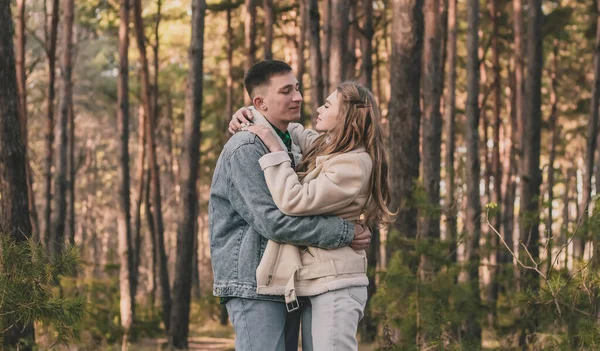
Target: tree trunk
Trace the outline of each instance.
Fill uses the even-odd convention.
[[[310,47],[310,58],[309,63],[310,67],[311,95],[312,110],[310,114],[312,116],[312,126],[315,127],[317,114],[316,111],[324,102],[324,82],[322,73],[323,69],[323,62],[321,53],[320,26],[320,16],[317,0],[308,0],[305,6],[309,23],[310,35],[309,45]]]
[[[419,176],[419,139],[421,112],[420,107],[420,96],[421,66],[423,38],[423,2],[419,0],[404,1],[400,0],[393,0],[392,45],[390,76],[391,94],[389,104],[390,141],[391,149],[390,160],[392,160],[390,167],[392,190],[392,208],[399,211],[396,220],[388,235],[386,247],[386,261],[389,266],[393,252],[399,249],[406,249],[400,242],[400,236],[414,238],[417,231],[417,207],[413,200],[414,182]],[[416,271],[417,263],[412,261],[411,270]]]
[[[574,247],[574,255],[576,258],[583,259],[584,248],[586,240],[590,231],[587,224],[588,220],[591,197],[592,178],[594,167],[594,158],[597,146],[598,122],[600,91],[600,27],[596,27],[596,35],[594,55],[594,82],[592,86],[591,108],[587,128],[587,139],[585,155],[585,168],[583,174],[582,198],[579,206],[582,219],[581,233],[576,234],[578,237],[573,241]],[[597,15],[596,23],[600,24],[600,19]],[[600,3],[596,1],[597,5],[600,10]],[[597,184],[600,181],[596,179]]]
[[[328,83],[330,91],[336,89],[339,84],[346,79],[346,65],[345,56],[347,55],[348,47],[348,35],[349,29],[348,12],[350,8],[349,5],[348,0],[331,0],[331,40],[329,44],[330,48],[329,67],[329,79]]]
[[[522,165],[520,231],[521,239],[529,253],[522,258],[528,265],[535,264],[528,259],[529,255],[536,264],[539,259],[539,203],[541,176],[539,165],[540,161],[541,113],[541,79],[543,63],[542,41],[542,24],[543,16],[541,6],[541,0],[528,0],[528,10],[529,20],[528,25],[527,52],[528,56],[527,63],[526,93],[527,98],[524,102],[523,116],[523,132],[524,136]],[[539,287],[539,275],[535,272],[529,270],[524,273],[525,278],[524,282],[528,290],[535,292]],[[534,333],[537,327],[537,316],[532,309],[527,328],[527,333]],[[522,335],[526,334],[524,329]]]
[[[481,210],[479,186],[480,180],[479,137],[478,131],[480,114],[478,101],[479,93],[479,77],[478,73],[479,64],[478,53],[479,39],[478,35],[479,25],[479,0],[469,0],[467,5],[467,99],[466,114],[467,118],[466,139],[467,158],[466,171],[467,192],[465,225],[467,233],[465,252],[465,262],[469,268],[464,268],[459,277],[459,281],[463,283],[469,283],[470,287],[473,306],[478,306],[480,297],[478,272],[480,263],[479,244],[481,227],[480,222]],[[476,317],[472,315],[467,317],[464,326],[465,337],[478,345],[481,340],[481,328]]]
[[[372,240],[367,252],[367,266],[368,264],[367,274],[369,279],[368,294],[368,302],[376,294],[377,290],[376,280],[377,270],[377,264],[379,260],[380,240],[380,232],[377,227],[372,234]],[[362,342],[374,343],[377,336],[377,329],[378,327],[377,322],[372,313],[366,312],[360,326],[359,330]]]
[[[49,36],[48,35],[48,27],[45,25],[47,63],[49,79],[47,90],[47,106],[45,151],[45,168],[44,172],[45,176],[44,196],[45,200],[44,207],[44,238],[47,249],[50,253],[52,223],[51,218],[52,186],[53,142],[54,144],[54,115],[55,79],[56,73],[55,69],[57,36],[59,13],[59,0],[53,0],[51,20]]]
[[[361,0],[362,8],[364,12],[364,18],[362,27],[360,31],[361,35],[360,39],[362,55],[361,74],[361,82],[367,87],[372,90],[373,88],[373,62],[372,58],[373,54],[373,38],[375,34],[373,20],[373,2],[369,0]],[[382,102],[381,99],[378,101]]]
[[[500,160],[500,139],[502,95],[501,90],[501,71],[499,57],[498,34],[498,17],[497,0],[488,0],[488,8],[492,24],[492,35],[491,42],[492,50],[493,78],[492,88],[494,97],[493,114],[493,145],[491,159],[491,173],[493,176],[493,192],[491,189],[491,202],[496,203],[496,210],[491,222],[496,231],[500,231],[502,210],[502,170]],[[498,238],[493,230],[488,230],[488,236],[489,240],[488,244],[490,248],[488,260],[489,264],[488,269],[490,277],[490,285],[487,293],[488,295],[486,299],[489,307],[489,311],[487,317],[487,323],[489,328],[493,328],[496,320],[496,303],[498,296],[498,270],[497,266],[498,262]]]
[[[124,330],[122,342],[122,350],[127,350],[128,339],[135,319],[135,299],[134,290],[136,275],[134,271],[135,266],[131,228],[130,195],[129,144],[129,101],[128,97],[129,89],[128,79],[129,65],[128,59],[129,39],[129,16],[130,4],[129,0],[121,0],[120,9],[119,44],[119,71],[117,91],[118,95],[117,119],[120,140],[119,151],[118,190],[119,205],[117,218],[118,226],[119,283],[120,291],[120,305],[121,325]]]
[[[0,37],[0,91],[0,195],[0,235],[10,237],[17,242],[23,242],[33,234],[30,220],[27,190],[27,175],[25,146],[21,131],[19,115],[19,102],[13,43],[13,26],[11,14],[10,1],[4,0],[0,2],[0,33],[6,33]],[[33,324],[24,325],[19,322],[2,331],[2,345],[8,348],[17,348],[21,350],[31,350],[34,342],[34,333]]]
[[[440,51],[439,0],[425,0],[424,6],[425,22],[425,35],[423,49],[423,110],[422,131],[423,135],[422,148],[423,183],[427,198],[427,207],[438,209],[440,200],[440,192],[439,188],[440,180],[441,148],[441,130],[440,99],[441,95],[440,84],[441,79],[440,64],[441,55]],[[439,216],[435,209],[433,213],[429,213],[421,217],[421,222],[419,226],[419,234],[423,240],[435,240],[440,238]],[[422,268],[429,269],[426,257],[422,256]],[[421,274],[426,273],[422,269]]]
[[[74,5],[73,0],[64,0],[63,5],[63,14],[64,18],[63,29],[62,72],[62,82],[60,112],[57,129],[57,157],[56,172],[54,192],[54,210],[52,218],[52,226],[51,239],[52,243],[49,247],[49,253],[54,254],[62,253],[65,243],[66,208],[67,170],[67,155],[69,108],[71,104],[72,96],[72,65],[71,60],[74,11]]]
[[[264,17],[264,29],[265,33],[264,50],[264,60],[272,60],[273,58],[272,48],[273,40],[274,13],[273,4],[273,0],[263,0]]]
[[[454,169],[455,149],[455,129],[456,93],[456,70],[457,18],[457,0],[449,0],[448,4],[447,61],[447,75],[446,82],[447,84],[445,102],[444,115],[445,122],[444,127],[444,131],[446,135],[446,152],[445,156],[446,192],[445,200],[446,232],[447,239],[450,244],[450,253],[452,257],[452,261],[456,261],[457,229],[457,214],[458,210],[455,197],[455,173]]]
[[[299,90],[302,95],[304,94],[304,86],[303,81],[305,70],[305,48],[307,25],[308,18],[306,14],[304,1],[298,1],[298,9],[299,13],[297,19],[296,28],[298,32],[297,35],[298,40],[296,48],[296,57],[297,67],[296,72],[300,87],[299,86]],[[304,122],[307,116],[303,113],[303,108],[301,108],[301,123],[305,123]]]
[[[245,46],[245,52],[246,56],[245,65],[245,73],[253,66],[255,62],[256,48],[256,9],[255,0],[245,0]],[[248,94],[244,94],[244,105],[247,106],[251,104],[251,100]]]
[[[154,228],[156,232],[158,259],[163,311],[163,321],[167,330],[169,330],[171,304],[170,291],[170,285],[168,276],[167,263],[164,241],[164,227],[162,213],[161,200],[160,176],[157,162],[155,132],[156,130],[153,107],[151,103],[151,98],[148,62],[146,55],[146,46],[144,34],[144,27],[141,15],[141,0],[134,0],[134,18],[137,44],[140,54],[140,58],[142,70],[141,79],[141,93],[146,115],[146,127],[149,167],[151,175],[150,179],[151,183],[151,192],[153,208]]]
[[[347,53],[344,60],[346,65],[344,79],[354,79],[356,75],[356,65],[358,61],[356,54],[356,49],[358,37],[358,13],[357,9],[358,5],[358,0],[353,0],[348,2],[348,9],[349,17],[347,41]]]
[[[75,125],[74,120],[75,118],[73,106],[73,98],[72,98],[69,105],[68,136],[68,195],[67,222],[69,237],[69,245],[75,245],[76,220],[75,203],[75,189],[76,175],[77,171],[75,161]]]
[[[27,106],[26,71],[25,67],[26,61],[26,29],[25,0],[17,0],[16,33],[16,72],[19,101],[19,112],[20,126],[25,149],[27,180],[28,204],[32,227],[32,237],[37,243],[40,239],[40,230],[37,212],[35,205],[35,195],[33,191],[33,175],[29,163],[29,159],[27,155],[28,140],[27,115]]]
[[[158,263],[158,258],[160,255],[158,247],[157,233],[155,226],[155,220],[151,210],[151,192],[150,188],[151,178],[151,173],[149,169],[145,172],[147,181],[145,184],[144,197],[146,219],[147,219],[148,230],[150,234],[151,258],[149,263],[150,267],[149,268],[151,272],[150,297],[150,304],[153,308],[155,307],[158,293],[157,288],[159,284]]]
[[[324,90],[323,93],[323,102],[330,93],[329,74],[330,70],[331,38],[331,24],[332,0],[325,0],[323,3],[323,38],[320,49],[322,54],[322,73]]]
[[[173,288],[174,294],[173,306],[171,318],[171,326],[169,330],[170,344],[179,349],[187,349],[188,345],[187,340],[189,328],[189,320],[192,273],[190,269],[194,255],[194,239],[196,232],[198,197],[196,185],[200,160],[201,124],[203,78],[203,52],[204,22],[206,4],[204,0],[195,0],[192,6],[192,34],[189,55],[190,66],[186,96],[186,107],[181,165],[181,176],[180,185],[182,197],[181,206],[181,221],[178,228],[177,241],[176,275]]]
[[[138,155],[136,168],[139,181],[136,192],[137,196],[134,202],[135,205],[133,214],[132,227],[132,231],[134,256],[133,281],[134,283],[131,294],[135,297],[137,293],[137,289],[139,282],[139,272],[141,248],[142,243],[141,236],[141,208],[144,196],[145,188],[145,184],[149,181],[148,179],[144,180],[144,167],[146,150],[145,115],[143,105],[139,105],[138,122]]]
[[[548,212],[546,220],[547,246],[547,271],[549,274],[553,260],[552,255],[553,244],[555,241],[552,229],[552,225],[554,217],[553,210],[555,175],[555,169],[556,149],[559,142],[560,132],[559,124],[557,126],[558,112],[557,78],[558,68],[558,39],[553,39],[553,56],[551,76],[551,85],[550,100],[551,106],[550,121],[551,141],[547,180],[548,184],[548,193],[547,206]]]

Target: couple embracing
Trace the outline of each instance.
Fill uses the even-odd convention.
[[[214,278],[213,292],[225,304],[236,333],[236,350],[296,350],[301,326],[303,351],[357,350],[356,331],[367,301],[367,263],[365,250],[369,245],[371,234],[369,228],[391,221],[393,214],[389,209],[388,166],[379,124],[379,110],[374,97],[368,89],[354,82],[341,83],[328,97],[324,105],[317,109],[316,131],[305,129],[298,123],[302,100],[298,82],[290,66],[281,61],[269,60],[257,63],[247,72],[244,83],[252,102],[251,108],[242,108],[233,116],[229,129],[234,134],[225,145],[215,168],[210,192],[209,213],[210,246]]]

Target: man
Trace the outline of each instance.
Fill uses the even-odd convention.
[[[234,134],[224,147],[216,166],[211,187],[209,206],[210,247],[214,277],[213,295],[221,297],[226,306],[236,333],[236,350],[296,350],[298,341],[299,313],[287,313],[296,306],[286,306],[283,296],[257,295],[256,290],[256,269],[269,239],[274,241],[332,249],[350,245],[357,250],[368,246],[371,233],[360,226],[333,216],[294,217],[284,215],[273,202],[258,160],[269,151],[259,138],[247,131]],[[291,67],[282,61],[269,60],[257,63],[246,73],[245,86],[255,109],[263,115],[282,139],[293,161],[300,158],[295,154],[299,149],[293,145],[287,129],[289,123],[299,121],[302,97],[299,91],[299,84],[292,71]],[[303,328],[304,350],[310,349],[310,328]],[[308,308],[302,320],[310,321]]]

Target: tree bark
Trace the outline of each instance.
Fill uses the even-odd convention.
[[[246,57],[244,71],[247,72],[253,66],[255,62],[256,48],[256,9],[255,0],[245,0],[245,49]],[[251,104],[251,100],[248,94],[244,94],[244,104],[247,106]]]
[[[450,244],[450,253],[452,257],[452,261],[456,261],[457,225],[457,215],[458,211],[455,196],[455,173],[454,169],[455,149],[455,141],[456,87],[456,70],[457,18],[457,0],[449,0],[448,4],[447,61],[446,81],[447,85],[446,92],[444,114],[444,131],[446,135],[445,152],[446,195],[445,198],[446,232],[447,238]]]
[[[274,15],[273,0],[263,0],[264,18],[265,41],[264,42],[264,60],[272,60],[273,58],[272,48],[273,40]]]
[[[47,248],[50,253],[52,223],[51,218],[52,188],[52,173],[53,155],[54,133],[54,110],[55,86],[56,69],[55,71],[57,37],[59,14],[59,0],[53,0],[50,28],[45,25],[47,63],[49,79],[47,90],[47,106],[45,147],[45,167],[44,172],[45,176],[44,193],[44,238]]]
[[[131,228],[130,193],[129,144],[129,82],[128,78],[129,66],[128,54],[129,44],[129,22],[130,0],[121,0],[120,9],[119,44],[119,72],[117,89],[118,99],[117,113],[119,136],[120,142],[119,151],[118,191],[119,205],[117,218],[118,226],[119,283],[120,291],[120,305],[121,325],[124,329],[122,344],[122,350],[127,350],[130,333],[135,319],[135,299],[134,290],[136,275],[134,271],[135,267]]]
[[[35,204],[35,195],[33,191],[33,177],[27,153],[28,144],[27,111],[27,96],[26,81],[27,79],[25,66],[26,62],[26,23],[25,6],[26,0],[17,0],[16,33],[16,72],[19,101],[19,112],[20,126],[25,149],[27,180],[28,204],[32,227],[32,237],[37,243],[40,239],[40,230],[37,210]]]
[[[329,67],[329,79],[328,83],[330,91],[336,89],[339,84],[346,79],[346,62],[344,58],[347,54],[348,48],[348,37],[349,29],[348,12],[350,8],[349,5],[348,0],[331,0],[331,40],[329,44],[330,48]]]
[[[493,143],[491,159],[491,173],[493,176],[493,192],[490,188],[491,202],[496,203],[496,209],[495,214],[491,220],[492,224],[496,231],[501,231],[502,201],[502,170],[500,160],[500,139],[502,95],[501,90],[501,71],[499,57],[498,34],[499,25],[498,18],[497,0],[488,0],[488,7],[489,13],[492,23],[492,36],[491,41],[493,72],[493,79],[492,87],[494,99],[493,112]],[[493,230],[488,230],[488,244],[490,248],[488,259],[489,264],[488,269],[490,276],[490,285],[487,293],[488,295],[486,299],[489,307],[489,311],[487,317],[487,323],[489,328],[493,328],[496,320],[496,301],[498,297],[499,290],[498,281],[498,238]]]
[[[322,73],[324,64],[321,53],[320,26],[320,16],[317,0],[307,0],[307,4],[305,6],[309,23],[310,35],[309,45],[310,47],[310,57],[309,61],[310,69],[311,91],[311,96],[312,110],[310,114],[312,116],[312,126],[315,127],[317,114],[316,111],[324,102],[324,82]]]
[[[357,10],[358,4],[358,0],[352,0],[348,2],[348,12],[349,16],[347,40],[347,53],[344,60],[346,65],[344,79],[354,79],[356,75],[356,65],[358,61],[356,54],[356,49],[358,37],[358,14]]]
[[[331,22],[332,0],[325,0],[323,3],[323,40],[321,41],[322,65],[322,74],[324,87],[323,96],[323,101],[326,99],[330,92],[329,75],[330,68],[331,40]]]
[[[369,0],[361,0],[362,8],[364,12],[364,18],[362,27],[360,31],[361,35],[360,39],[362,55],[361,72],[361,82],[367,87],[372,90],[373,88],[373,62],[372,58],[373,54],[373,38],[375,34],[373,20],[373,2]]]
[[[466,114],[467,118],[466,139],[467,158],[466,171],[467,192],[466,199],[466,212],[465,225],[467,233],[465,252],[465,264],[470,268],[464,268],[459,277],[459,282],[468,283],[471,289],[471,298],[475,307],[479,304],[479,283],[478,272],[480,263],[479,244],[481,227],[480,222],[481,210],[479,184],[480,180],[479,137],[478,131],[480,114],[478,101],[479,93],[479,60],[478,56],[479,38],[478,34],[479,26],[479,0],[469,0],[467,4],[467,99]],[[481,327],[475,315],[467,316],[464,326],[465,337],[475,342],[481,342]]]
[[[13,25],[9,0],[1,0],[0,5],[0,33],[5,33],[0,38],[0,92],[0,195],[0,235],[9,237],[17,242],[23,242],[33,234],[29,214],[25,144],[22,136],[19,115],[19,102],[13,43]],[[16,323],[6,330],[2,330],[2,344],[8,348],[17,348],[21,350],[31,350],[34,339],[34,333],[33,324]]]
[[[206,4],[204,0],[194,0],[192,7],[192,34],[189,55],[190,66],[186,96],[186,110],[184,124],[183,151],[182,149],[180,186],[182,195],[181,208],[182,218],[178,228],[177,241],[176,275],[173,288],[174,294],[173,307],[171,317],[170,344],[179,349],[187,349],[188,345],[187,340],[189,328],[189,320],[192,273],[189,268],[193,266],[195,229],[197,220],[198,197],[196,185],[200,160],[201,124],[202,115],[203,63],[204,21]]]
[[[419,138],[421,114],[420,105],[420,97],[421,65],[423,41],[423,0],[393,0],[392,45],[390,77],[391,94],[389,104],[390,144],[391,145],[390,166],[392,189],[392,209],[399,211],[393,226],[388,234],[386,249],[386,261],[389,266],[393,252],[399,249],[408,250],[405,245],[400,245],[400,237],[414,238],[417,231],[417,207],[413,200],[414,182],[419,176]],[[411,269],[415,272],[418,263],[412,262]]]
[[[75,187],[77,168],[75,161],[75,124],[74,122],[75,118],[73,105],[74,105],[73,98],[71,98],[69,109],[68,132],[68,187],[68,197],[67,220],[67,224],[69,236],[69,245],[75,245],[76,221],[75,202],[76,198],[75,193]]]
[[[162,212],[161,200],[160,176],[157,162],[155,132],[156,130],[153,107],[151,103],[151,98],[149,74],[143,21],[141,15],[141,0],[134,0],[134,19],[137,45],[140,53],[141,68],[141,93],[146,115],[146,127],[149,167],[151,176],[149,181],[151,182],[151,194],[154,211],[153,215],[154,223],[154,228],[156,232],[156,245],[160,279],[163,313],[162,318],[167,330],[169,330],[171,309],[170,286],[167,267],[167,259],[164,242],[164,228]]]
[[[548,172],[547,178],[548,186],[547,208],[548,212],[546,220],[547,246],[547,272],[550,272],[551,266],[553,262],[552,254],[553,244],[555,242],[552,227],[554,217],[553,210],[555,175],[555,169],[556,149],[559,142],[560,134],[560,128],[557,123],[558,115],[557,74],[558,74],[558,39],[553,39],[553,57],[551,75],[551,88],[550,97],[551,109],[550,118],[551,144],[549,155]]]
[[[587,224],[588,222],[591,197],[592,183],[592,178],[594,167],[594,158],[597,146],[598,139],[598,120],[600,92],[600,27],[597,27],[594,51],[594,81],[592,87],[591,108],[587,128],[587,139],[585,155],[585,168],[583,174],[582,198],[579,207],[579,211],[582,217],[581,236],[578,232],[574,241],[574,255],[576,258],[583,259],[584,247],[590,231]],[[596,1],[598,9],[600,9],[600,4]],[[600,18],[595,21],[600,25]],[[596,179],[597,184],[600,180]]]
[[[524,140],[523,149],[521,185],[521,196],[520,231],[521,239],[529,253],[522,258],[527,265],[535,264],[529,260],[529,255],[535,263],[539,261],[539,202],[541,178],[540,163],[541,111],[541,79],[543,63],[542,40],[542,24],[543,16],[541,6],[541,0],[528,0],[528,11],[529,19],[528,24],[527,53],[528,57],[527,62],[526,94],[527,98],[524,102],[523,117],[523,134]],[[539,287],[539,274],[528,269],[524,274],[524,283],[527,289],[535,293]],[[537,317],[534,310],[537,307],[533,306],[532,315],[528,317],[527,333],[535,332],[537,328]],[[525,335],[524,329],[521,335]],[[521,338],[521,344],[525,341]]]
[[[64,0],[63,5],[63,18],[64,16],[63,29],[62,70],[61,102],[59,118],[57,126],[57,157],[56,172],[54,192],[54,210],[52,218],[52,226],[51,239],[52,243],[49,247],[50,254],[57,254],[63,251],[65,243],[66,210],[67,168],[67,155],[69,108],[71,104],[72,96],[72,65],[71,61],[73,25],[74,15],[74,5],[73,0]]]
[[[296,57],[297,67],[296,72],[299,83],[299,90],[302,95],[304,94],[304,86],[303,81],[305,70],[305,48],[307,25],[308,18],[307,18],[306,14],[304,1],[298,1],[298,15],[296,25],[298,42],[296,48]],[[304,123],[306,116],[301,106],[301,123]]]
[[[423,50],[423,108],[422,131],[423,135],[422,148],[423,185],[427,195],[428,207],[439,208],[440,196],[439,192],[441,155],[441,130],[440,99],[441,95],[440,84],[441,79],[440,70],[441,49],[440,42],[440,27],[439,0],[425,0],[424,6],[425,22],[425,36]],[[435,213],[428,213],[424,216],[420,216],[419,234],[423,240],[434,240],[440,237],[439,217],[435,209]],[[426,258],[422,256],[422,263],[427,267]]]
[[[134,284],[132,287],[132,296],[136,297],[139,280],[139,272],[141,248],[142,243],[141,236],[141,208],[144,196],[145,184],[149,181],[148,179],[144,180],[145,169],[144,169],[146,149],[145,116],[143,105],[139,105],[138,122],[138,155],[136,168],[139,181],[137,185],[136,198],[134,201],[135,206],[134,208],[132,224],[132,230],[134,258],[133,280]]]

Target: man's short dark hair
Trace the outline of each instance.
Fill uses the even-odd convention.
[[[248,71],[245,76],[244,83],[246,89],[250,97],[253,97],[252,93],[255,88],[269,83],[271,77],[288,73],[292,71],[292,68],[285,62],[277,60],[264,60],[253,65]]]

